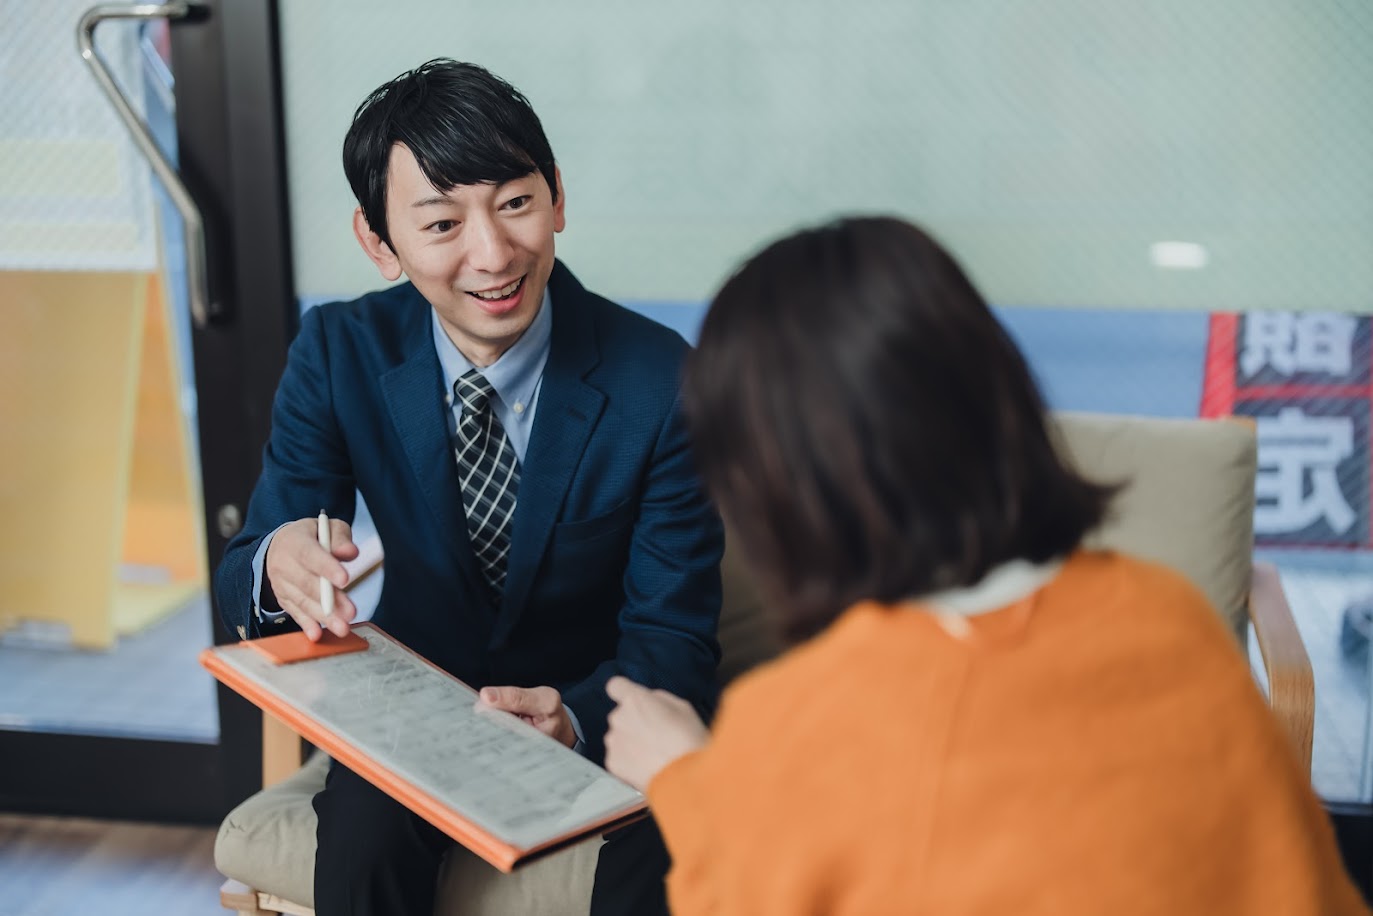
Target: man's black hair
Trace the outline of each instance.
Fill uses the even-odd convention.
[[[371,230],[392,248],[386,217],[386,191],[390,154],[395,143],[406,145],[426,178],[441,193],[462,185],[505,182],[539,171],[546,180],[556,204],[557,192],[554,157],[540,122],[527,99],[511,85],[478,65],[439,58],[406,72],[373,91],[357,109],[343,145],[344,171]]]

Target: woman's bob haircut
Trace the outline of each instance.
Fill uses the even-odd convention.
[[[978,582],[993,566],[1019,558],[1039,563],[1069,553],[1102,518],[1114,490],[1088,482],[1065,464],[1051,440],[1041,395],[1021,354],[953,258],[916,226],[894,218],[849,218],[802,231],[774,243],[746,262],[725,284],[711,306],[686,371],[685,404],[701,475],[740,544],[788,642],[814,636],[847,607],[866,598],[891,603]]]

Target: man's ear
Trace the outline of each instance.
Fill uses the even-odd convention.
[[[377,267],[382,276],[390,282],[400,279],[403,271],[398,259],[390,246],[384,241],[371,228],[359,206],[353,214],[353,228],[355,236],[364,251]]]
[[[555,232],[561,232],[565,227],[565,207],[566,199],[561,174],[560,167],[555,166],[555,183],[557,194],[557,200],[553,207],[555,219],[554,226]]]

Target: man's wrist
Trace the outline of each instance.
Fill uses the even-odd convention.
[[[585,747],[584,736],[578,718],[571,708],[564,703],[563,707],[566,713],[574,734],[575,740],[571,746],[573,750],[580,754],[584,753]]]
[[[263,538],[252,560],[252,585],[253,613],[259,622],[283,623],[287,616],[275,596],[265,566],[266,559],[272,540],[285,524],[275,529]]]

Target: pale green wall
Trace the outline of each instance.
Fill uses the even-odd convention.
[[[694,0],[690,3],[430,0],[382,5],[372,0],[284,0],[281,6],[293,231],[298,285],[301,295],[355,293],[382,283],[350,236],[352,201],[339,164],[341,140],[356,104],[379,83],[431,57],[444,55],[481,62],[525,91],[540,113],[564,172],[570,220],[558,250],[589,285],[614,297],[703,301],[740,256],[785,228],[845,211],[889,211],[918,219],[951,244],[995,303],[1107,307],[1256,308],[1368,310],[1373,304],[1373,2],[1354,0],[904,0],[888,3],[805,0]],[[1198,271],[1160,271],[1148,261],[1149,244],[1162,240],[1198,241],[1210,250],[1210,265]]]

